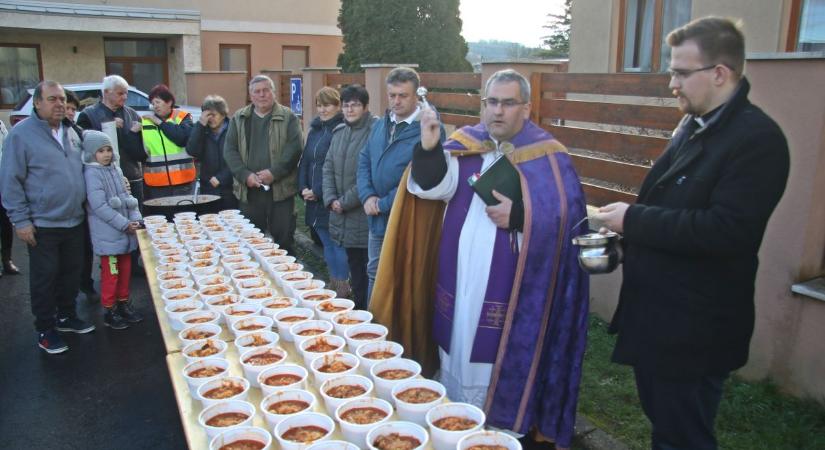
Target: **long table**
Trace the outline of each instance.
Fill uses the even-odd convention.
[[[156,273],[157,262],[151,242],[151,238],[145,230],[139,230],[137,236],[152,297],[167,352],[166,360],[181,420],[189,449],[193,450],[208,449],[209,441],[207,434],[198,421],[198,417],[203,408],[200,401],[195,399],[191,394],[188,384],[183,376],[183,369],[187,363],[181,351],[182,347],[176,331],[171,328],[169,319],[166,313]],[[229,344],[225,355],[229,363],[229,375],[243,377],[243,371],[239,362],[238,353],[233,342],[235,338],[223,323],[220,338]],[[257,410],[252,425],[267,429],[273,436],[273,449],[278,447],[277,441],[274,437],[274,431],[268,426],[260,409],[262,397],[260,388],[251,387],[246,400],[254,405]],[[279,344],[288,354],[285,362],[306,366],[291,342],[280,341]],[[326,414],[334,419],[334,413],[327,412],[323,401],[312,381],[308,379],[306,389],[316,396],[315,412]],[[338,424],[330,439],[343,439]],[[279,295],[283,295],[281,289],[271,279],[273,288]],[[396,420],[396,413],[389,420]]]

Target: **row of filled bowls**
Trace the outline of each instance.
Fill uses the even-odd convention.
[[[383,436],[379,430],[396,430],[399,426],[407,432],[389,433],[411,449],[409,438],[413,437],[422,446],[428,442],[428,434],[419,424],[432,415],[430,422],[455,419],[475,415],[472,425],[461,431],[448,431],[430,423],[436,449],[454,448],[458,438],[481,428],[484,422],[483,412],[470,405],[452,403],[434,407],[444,399],[444,387],[431,380],[413,379],[421,370],[416,362],[399,358],[404,350],[399,344],[380,341],[386,337],[386,329],[376,324],[368,324],[372,317],[365,311],[353,311],[350,300],[334,299],[323,302],[301,299],[302,306],[313,306],[314,312],[309,308],[295,308],[298,299],[277,298],[281,303],[242,295],[240,301],[262,309],[266,300],[272,316],[253,316],[261,311],[248,310],[236,318],[230,307],[238,301],[215,305],[235,334],[237,348],[253,347],[241,353],[240,361],[246,378],[221,376],[229,372],[228,362],[213,356],[222,355],[228,344],[218,340],[199,341],[188,346],[196,348],[213,345],[224,348],[208,357],[188,357],[184,375],[193,392],[206,406],[198,419],[212,438],[213,448],[232,448],[229,441],[244,440],[241,435],[257,435],[262,446],[271,444],[271,437],[266,430],[245,427],[254,415],[254,406],[242,400],[253,382],[261,387],[266,396],[260,405],[268,423],[284,448],[305,448],[309,443],[298,443],[283,437],[311,430],[320,439],[327,439],[336,426],[328,416],[310,413],[316,401],[313,394],[301,388],[307,377],[307,371],[299,365],[277,364],[286,360],[286,352],[277,345],[278,339],[294,340],[306,363],[312,370],[316,385],[324,398],[327,411],[334,411],[345,438],[363,448],[395,446],[384,439],[369,439],[366,433],[375,427],[377,436]],[[500,433],[481,432],[478,437],[480,445],[504,444],[501,448],[517,448],[519,442]],[[435,399],[425,403],[405,402],[396,396],[411,391],[427,391],[434,394]],[[194,327],[214,327],[216,311],[213,316],[184,316],[179,323],[198,322]],[[236,391],[240,386],[240,392],[223,400],[210,399],[202,393],[225,390]],[[340,352],[345,344],[338,335],[325,338],[335,328],[334,321],[347,339],[346,343],[358,356]],[[360,394],[353,397],[338,398],[328,394],[338,388],[349,390],[356,387]],[[400,416],[413,422],[387,422],[393,410],[387,399],[394,399]],[[279,387],[269,386],[265,380],[287,376],[298,381]],[[249,333],[249,328],[240,325],[254,323],[258,329],[271,327],[278,318],[278,335],[270,331]],[[279,408],[296,402],[307,406],[296,410],[297,414],[278,414]],[[190,253],[210,251],[206,243],[189,240]],[[383,379],[379,373],[406,371],[406,376],[396,380]],[[168,299],[166,312],[176,313],[185,311],[170,310],[170,306],[182,306],[183,298]],[[382,417],[368,423],[356,423],[365,413]],[[384,361],[367,357],[371,352],[393,355]],[[320,343],[329,348],[327,352],[306,352]],[[360,367],[369,371],[373,379],[353,374]],[[344,366],[340,373],[324,372],[323,367]],[[450,416],[438,417],[439,407],[445,411],[457,410]],[[362,343],[352,337],[360,334],[372,335]],[[206,423],[225,424],[228,416],[232,427],[211,426]],[[215,372],[211,377],[195,377],[191,374],[210,372]],[[360,333],[356,323],[374,326]],[[380,398],[372,398],[373,382]],[[312,319],[316,312],[321,319],[332,319],[333,322]],[[199,328],[182,331],[180,336],[183,341],[187,333]],[[255,365],[253,360],[276,363]],[[156,250],[169,250],[168,246],[156,246]],[[234,251],[225,256],[238,256],[241,252]],[[234,272],[253,269],[237,267]],[[341,315],[343,320],[335,321],[334,315]],[[233,281],[244,280],[248,277],[235,277]],[[180,253],[168,253],[162,256],[182,255]],[[332,301],[335,308],[326,308]],[[257,240],[261,236],[246,236]],[[243,295],[245,288],[237,286]],[[214,266],[201,265],[195,269]],[[328,432],[318,435],[320,429]],[[294,261],[277,261],[282,264]],[[256,348],[255,343],[265,343]],[[230,260],[230,264],[241,262]],[[347,420],[351,415],[355,421]]]

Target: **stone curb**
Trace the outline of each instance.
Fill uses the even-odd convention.
[[[611,436],[607,433],[593,425],[591,421],[581,414],[577,414],[575,428],[574,447],[589,450],[628,450],[628,447]],[[306,252],[311,253],[317,258],[323,261],[323,250],[313,242],[311,238],[301,231],[295,230],[295,244]]]
[[[598,428],[583,415],[577,413],[575,428],[574,445],[588,450],[628,450],[628,447],[604,431]]]

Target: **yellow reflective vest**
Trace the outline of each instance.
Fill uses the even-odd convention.
[[[142,136],[145,149],[148,155],[147,161],[143,163],[144,173],[144,181],[147,186],[174,186],[189,183],[196,179],[196,171],[193,158],[186,152],[184,147],[180,147],[164,135],[160,128],[145,116],[142,120]],[[165,121],[179,124],[190,114],[181,110],[174,110]]]

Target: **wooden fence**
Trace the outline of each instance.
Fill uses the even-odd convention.
[[[533,120],[540,124],[567,146],[583,184],[588,204],[600,206],[615,201],[634,202],[639,188],[652,163],[660,156],[668,141],[669,132],[676,126],[682,115],[675,106],[661,106],[673,95],[668,87],[669,77],[665,74],[617,74],[537,73],[531,76],[533,112]],[[620,101],[590,100],[576,100],[576,94],[587,94],[591,96],[621,96]]]
[[[476,124],[479,120],[478,116],[480,108],[481,98],[480,94],[481,84],[481,74],[477,73],[421,73],[421,84],[430,91],[426,98],[440,111],[443,122],[458,127]]]
[[[330,73],[325,75],[325,85],[328,86],[333,87],[339,90],[349,85],[356,84],[365,85],[365,77],[364,73],[340,73],[338,74]]]
[[[634,202],[640,185],[652,164],[661,154],[667,143],[669,134],[681,118],[681,113],[674,106],[664,106],[666,99],[672,99],[667,74],[594,74],[572,73],[534,73],[530,76],[532,95],[532,119],[550,132],[567,146],[583,184],[588,204],[600,206],[615,201]],[[459,127],[478,123],[481,100],[481,73],[420,73],[422,85],[429,90],[427,98],[439,110],[444,123]],[[364,74],[326,74],[326,84],[338,88],[355,83],[364,84]],[[609,100],[603,100],[604,96],[620,96]],[[578,99],[583,93],[588,99]]]

